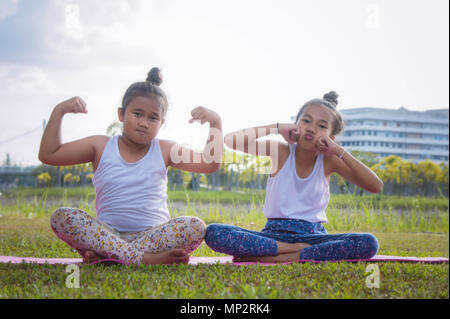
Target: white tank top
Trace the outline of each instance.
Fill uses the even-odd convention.
[[[153,139],[146,155],[136,163],[128,163],[121,157],[118,146],[118,136],[113,136],[107,143],[92,181],[96,192],[96,206],[97,218],[120,232],[135,232],[145,230],[149,227],[162,224],[170,220],[167,204],[167,170],[162,155],[158,139]]]
[[[330,196],[328,179],[324,175],[323,159],[323,155],[319,153],[317,157],[313,170],[309,176],[305,178],[300,178],[297,174],[295,162],[295,150],[296,144],[289,144],[290,154],[280,171],[273,177],[269,177],[267,181],[266,192],[266,196],[264,206],[264,215],[268,218],[301,219],[313,223],[319,222],[323,223],[327,223],[326,210]]]

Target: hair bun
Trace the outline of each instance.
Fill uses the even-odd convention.
[[[323,99],[331,103],[336,107],[338,103],[337,97],[338,99],[339,95],[334,91],[330,91],[332,92],[326,93],[323,97]]]
[[[160,69],[156,67],[152,68],[148,73],[146,81],[149,82],[154,85],[160,86],[162,82],[162,77],[160,71]]]

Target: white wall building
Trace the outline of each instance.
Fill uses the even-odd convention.
[[[449,109],[442,109],[423,111],[410,111],[402,107],[396,110],[379,108],[357,108],[340,110],[345,123],[344,131],[335,138],[346,150],[355,149],[375,153],[382,157],[393,155],[399,156],[406,160],[417,162],[427,159],[437,162],[449,162]]]

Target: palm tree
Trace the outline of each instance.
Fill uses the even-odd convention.
[[[123,128],[123,124],[122,123],[118,121],[114,121],[107,127],[106,134],[109,136],[113,136],[117,135],[122,132]]]

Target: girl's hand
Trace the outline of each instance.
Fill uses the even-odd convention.
[[[300,137],[301,136],[299,126],[296,124],[289,123],[285,124],[279,123],[278,129],[278,133],[281,134],[284,139],[290,144],[296,143],[297,141]]]
[[[204,107],[200,106],[191,111],[191,115],[192,117],[189,121],[189,123],[192,123],[196,121],[200,121],[201,124],[205,124],[203,123],[208,122],[212,125],[218,123],[221,119],[219,115],[215,112],[211,110]]]
[[[344,149],[340,146],[332,139],[328,136],[326,135],[318,138],[316,145],[320,153],[324,154],[326,156],[336,155],[337,156],[341,155]]]
[[[62,114],[73,113],[77,114],[78,113],[88,113],[87,109],[86,108],[86,103],[79,97],[74,97],[70,99],[60,103],[54,108],[59,110]]]

